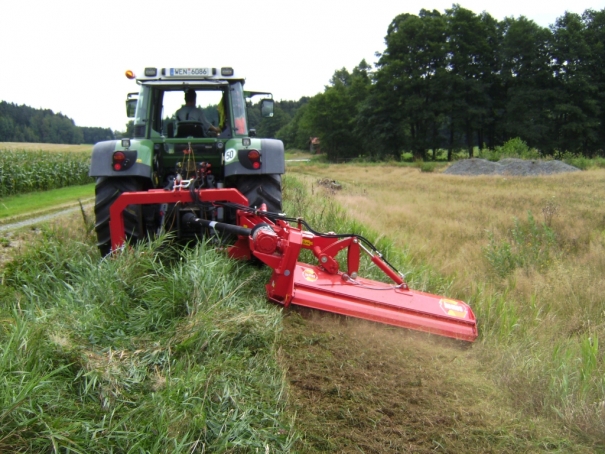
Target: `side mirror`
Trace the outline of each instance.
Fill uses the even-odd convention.
[[[137,99],[136,98],[134,99],[127,99],[126,102],[126,107],[127,117],[130,118],[134,118],[135,116],[136,107],[137,103]]]
[[[262,99],[261,102],[261,114],[262,118],[273,117],[274,111],[274,101],[271,99]]]

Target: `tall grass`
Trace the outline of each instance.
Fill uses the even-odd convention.
[[[36,151],[20,149],[0,149],[0,197],[36,191],[41,191],[69,186],[89,183],[93,181],[88,175],[90,164],[90,153],[86,152],[48,152],[40,150]]]
[[[202,245],[188,250],[173,250],[159,241],[142,248],[128,249],[116,257],[100,260],[92,241],[82,233],[46,230],[41,239],[28,252],[5,268],[0,298],[0,452],[250,452],[288,452],[294,437],[290,424],[280,410],[285,403],[284,375],[274,355],[280,328],[280,311],[265,302],[263,285],[268,277],[265,272],[231,261]]]
[[[310,225],[313,230],[326,233],[331,232],[336,232],[340,234],[353,234],[363,236],[373,243],[389,262],[405,275],[407,283],[416,290],[445,293],[451,285],[451,280],[446,278],[429,265],[415,262],[406,249],[397,248],[390,236],[382,234],[371,227],[357,221],[354,217],[349,215],[337,201],[336,192],[312,183],[309,189],[303,182],[292,176],[286,175],[284,179],[284,209],[290,215],[304,218]],[[367,255],[361,254],[360,275],[369,278],[391,283],[389,278],[371,262]],[[301,261],[316,264],[317,260],[310,251],[301,251]],[[337,257],[341,270],[346,269],[346,251],[341,251]]]
[[[555,232],[544,223],[538,224],[530,210],[527,216],[527,222],[523,223],[515,217],[513,228],[510,231],[510,239],[504,239],[498,242],[494,237],[493,233],[489,232],[489,244],[482,249],[490,266],[498,276],[505,277],[518,268],[523,268],[528,273],[532,271],[542,271],[549,266],[559,253]]]

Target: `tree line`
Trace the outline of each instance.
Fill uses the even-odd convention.
[[[307,148],[310,136],[318,136],[329,158],[335,159],[363,156],[380,159],[390,155],[398,159],[405,150],[421,160],[435,158],[435,150],[446,149],[450,160],[454,151],[466,149],[472,158],[474,147],[494,148],[517,136],[546,156],[566,151],[590,157],[605,154],[605,11],[586,10],[582,15],[567,12],[547,29],[522,16],[498,21],[486,12],[477,14],[456,4],[443,12],[422,9],[418,15],[400,14],[389,24],[385,40],[386,48],[373,68],[364,60],[351,71],[341,69],[336,71],[323,92],[311,98],[277,103],[271,129],[259,120],[258,133],[282,139],[288,148]]]
[[[19,105],[0,101],[0,142],[30,142],[75,144],[86,143],[93,144],[100,141],[114,139],[114,133],[110,128],[92,127],[77,127],[72,119],[60,113],[56,113],[48,109],[37,109],[24,105]]]

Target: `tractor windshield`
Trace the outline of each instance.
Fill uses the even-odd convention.
[[[192,87],[186,90],[180,89],[176,90],[168,89],[162,91],[161,100],[161,134],[166,137],[216,137],[226,131],[225,92],[222,88]]]
[[[174,82],[152,81],[144,84],[140,93],[137,114],[142,124],[146,123],[150,126],[147,130],[151,137],[182,138],[207,138],[211,137],[228,138],[236,136],[246,136],[248,132],[246,109],[243,88],[241,81],[229,82],[175,84]]]
[[[152,137],[179,138],[207,138],[211,137],[226,138],[247,136],[248,132],[248,125],[242,81],[229,82],[223,81],[180,84],[164,81],[151,81],[143,84],[139,97],[135,125],[139,125]]]

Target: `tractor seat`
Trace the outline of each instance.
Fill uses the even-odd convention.
[[[175,138],[186,138],[188,137],[201,138],[205,137],[205,134],[202,122],[188,121],[182,121],[176,123],[176,131]]]

